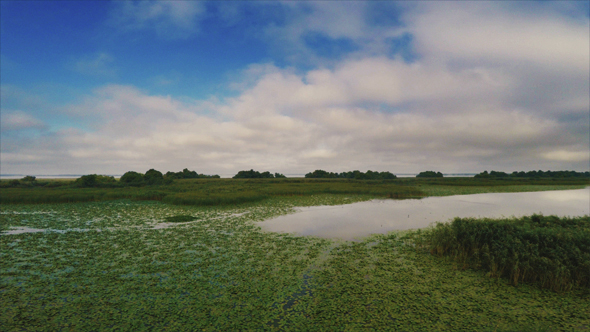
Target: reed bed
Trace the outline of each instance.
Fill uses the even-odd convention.
[[[530,216],[495,220],[491,219],[455,218],[451,223],[440,223],[425,233],[425,243],[433,254],[451,257],[464,268],[470,267],[487,271],[490,276],[506,278],[515,286],[523,282],[535,284],[559,292],[567,291],[577,287],[590,288],[590,216],[568,218],[567,217],[535,215]]]
[[[389,180],[312,179],[185,179],[176,181],[172,184],[140,187],[131,186],[127,187],[112,187],[90,188],[68,187],[31,187],[3,188],[0,192],[0,203],[7,204],[71,203],[76,202],[106,201],[122,199],[163,201],[170,204],[206,206],[223,205],[258,202],[274,196],[307,196],[321,194],[340,194],[371,195],[375,197],[402,198],[417,198],[426,196],[421,190],[411,184]]]

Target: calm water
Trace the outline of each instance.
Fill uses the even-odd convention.
[[[529,215],[535,213],[541,213],[545,215],[572,216],[590,215],[590,188],[574,190],[516,193],[498,193],[433,197],[416,200],[379,200],[336,206],[323,206],[296,208],[296,213],[257,223],[266,231],[283,232],[317,236],[327,238],[337,238],[349,240],[358,237],[362,237],[375,233],[384,233],[394,230],[402,230],[426,227],[436,221],[445,222],[457,217],[488,217],[492,218]]]

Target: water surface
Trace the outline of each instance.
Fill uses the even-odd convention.
[[[331,206],[299,207],[296,213],[275,218],[258,223],[264,230],[275,232],[283,232],[317,236],[327,238],[337,238],[349,240],[375,233],[386,233],[393,230],[402,230],[428,227],[433,222],[445,222],[457,217],[480,217],[497,218],[514,216],[519,217],[536,213],[547,215],[570,216],[590,215],[590,188],[571,190],[516,193],[495,193],[422,198],[418,200],[375,200],[345,205]]]

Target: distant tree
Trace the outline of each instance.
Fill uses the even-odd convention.
[[[116,184],[116,180],[111,176],[92,174],[88,175],[84,175],[79,178],[75,180],[74,185],[80,187],[94,187],[111,186]]]
[[[165,178],[176,179],[181,179],[198,178],[199,176],[197,172],[195,171],[191,171],[186,168],[179,172],[174,172],[168,171],[164,176]]]
[[[509,174],[505,173],[506,172],[491,171],[490,174],[491,177],[496,178],[500,178],[509,177]]]
[[[28,175],[24,177],[20,180],[26,182],[31,182],[36,181],[36,178],[37,177]]]
[[[273,174],[272,174],[268,171],[264,171],[266,172],[261,173],[261,178],[274,178]]]
[[[164,176],[165,182],[174,179],[184,179],[205,178],[220,178],[220,176],[218,175],[211,175],[199,174],[195,171],[191,171],[186,168],[179,172],[174,172],[168,171]]]
[[[390,172],[377,172],[369,170],[365,173],[358,170],[351,171],[347,172],[337,173],[329,172],[322,170],[314,170],[316,171],[305,174],[305,178],[343,178],[347,179],[368,180],[377,180],[394,179],[397,177]]]
[[[279,173],[275,173],[274,176],[276,178],[285,178],[287,177],[283,174]]]
[[[316,170],[313,172],[307,173],[305,176],[305,178],[328,178],[333,177],[335,176],[330,176],[334,173],[329,173],[323,170]]]
[[[388,171],[384,171],[386,172],[381,172],[380,175],[381,179],[395,179],[397,178],[396,175],[395,175]]]
[[[442,178],[443,176],[444,175],[440,172],[428,171],[423,171],[425,172],[421,172],[415,177],[422,178]]]
[[[146,183],[151,185],[156,184],[162,184],[164,179],[162,174],[161,172],[154,169],[151,169],[147,171],[143,177]]]
[[[268,171],[261,173],[252,169],[248,171],[241,170],[233,178],[237,179],[240,178],[271,178],[275,177],[269,172]]]
[[[186,167],[182,172],[183,178],[197,178],[198,176],[197,172],[195,171],[189,171]]]
[[[97,175],[95,174],[92,174],[88,175],[84,175],[74,181],[77,186],[84,187],[92,187],[96,186],[97,182]]]
[[[515,171],[508,176],[518,178],[581,178],[585,177],[586,178],[590,178],[590,172],[586,171],[587,172],[564,171],[553,171],[549,170],[545,172],[541,170],[536,171],[528,171],[530,172],[518,171],[520,172]]]
[[[122,175],[119,181],[122,183],[136,185],[143,184],[144,182],[144,178],[142,174],[134,171],[129,171]]]
[[[474,178],[490,178],[490,176],[487,170],[485,170],[485,171],[475,175]]]

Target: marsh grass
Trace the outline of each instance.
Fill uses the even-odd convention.
[[[521,185],[500,185],[490,186],[486,185],[476,186],[474,185],[466,186],[427,184],[418,184],[417,187],[428,196],[440,196],[465,195],[487,193],[498,193],[521,192],[531,192],[555,190],[565,190],[582,189],[588,186],[588,184],[575,185],[577,184],[569,185],[564,184],[542,185],[525,184]]]
[[[77,202],[107,201],[122,199],[163,201],[169,204],[206,206],[225,205],[259,202],[275,196],[307,196],[323,194],[338,194],[371,195],[375,197],[402,198],[416,198],[423,197],[424,193],[412,185],[391,180],[359,180],[337,179],[328,180],[320,179],[185,179],[176,180],[173,184],[147,187],[82,188],[46,187],[16,188],[3,188],[0,192],[0,204],[70,203]]]
[[[567,291],[577,287],[590,288],[590,216],[569,218],[552,216],[533,215],[520,218],[492,219],[456,218],[450,223],[440,223],[425,233],[425,242],[432,253],[441,256],[449,256],[464,268],[469,267],[485,270],[491,277],[502,277],[510,281],[515,286],[523,282],[530,283],[559,292]]]
[[[108,201],[126,199],[145,201],[162,201],[170,204],[181,205],[211,206],[239,204],[260,202],[273,197],[292,196],[308,196],[324,194],[351,195],[369,195],[375,198],[391,198],[398,199],[494,192],[512,192],[575,189],[582,188],[590,184],[589,179],[490,179],[456,178],[429,179],[423,178],[402,178],[391,180],[314,179],[289,178],[285,179],[179,179],[168,185],[157,185],[146,187],[125,187],[79,188],[65,184],[60,186],[4,187],[0,191],[0,204],[34,204]]]

